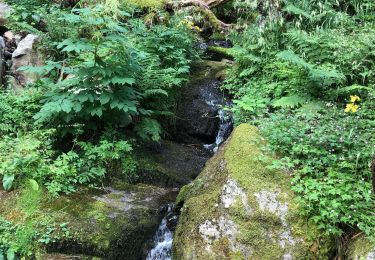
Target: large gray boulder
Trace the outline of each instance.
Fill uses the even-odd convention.
[[[272,162],[272,157],[266,153],[266,143],[254,126],[243,124],[236,128],[229,139],[206,165],[203,171],[194,182],[182,188],[177,199],[177,205],[182,206],[180,218],[175,234],[173,244],[173,256],[175,260],[184,259],[204,260],[217,259],[308,259],[329,259],[334,242],[331,238],[324,235],[313,222],[300,215],[300,210],[290,186],[290,179],[287,173],[269,169],[268,165]]]
[[[38,41],[38,36],[32,34],[28,34],[24,39],[22,39],[19,43],[16,49],[12,55],[12,73],[15,79],[13,88],[21,88],[29,84],[35,83],[39,76],[35,73],[26,72],[19,69],[22,67],[27,66],[38,66],[42,64],[40,54],[37,49]]]
[[[6,20],[9,14],[10,14],[11,8],[7,4],[0,2],[0,26],[4,26],[6,24]]]

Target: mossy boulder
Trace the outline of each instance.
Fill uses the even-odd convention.
[[[66,195],[55,198],[48,198],[48,194],[43,192],[41,201],[33,211],[31,215],[27,215],[24,208],[18,206],[18,201],[24,199],[22,192],[0,193],[0,216],[22,226],[31,226],[38,234],[37,239],[44,239],[39,243],[35,243],[33,251],[40,255],[45,252],[50,254],[40,259],[59,259],[63,254],[76,256],[80,259],[140,259],[144,258],[153,241],[153,237],[163,216],[162,206],[174,199],[177,191],[173,189],[168,189],[144,184],[132,185],[121,183],[113,183],[111,187],[104,188],[100,190],[86,190],[70,195]]]
[[[46,254],[41,257],[44,260],[102,260],[102,258],[97,257],[93,257],[82,255],[76,255],[78,254],[71,255],[63,254],[53,253],[51,254]]]
[[[319,232],[315,224],[300,215],[299,208],[294,199],[294,195],[290,188],[290,177],[284,172],[269,169],[272,159],[268,154],[266,142],[260,135],[256,127],[244,124],[236,128],[229,139],[212,159],[208,161],[205,168],[194,182],[182,188],[177,198],[177,205],[183,205],[173,244],[173,251],[174,259],[322,259],[329,259],[332,240]]]
[[[110,188],[105,189],[104,193],[96,194],[78,194],[74,196],[63,197],[46,206],[47,212],[54,216],[55,221],[67,224],[71,231],[71,237],[65,238],[53,244],[50,244],[48,250],[54,252],[89,254],[107,259],[141,259],[147,252],[148,246],[147,242],[152,242],[153,235],[158,226],[162,216],[159,211],[162,205],[171,200],[174,196],[173,191],[148,185],[129,185],[120,183]]]
[[[234,54],[232,48],[228,48],[217,46],[209,46],[207,50],[208,54],[210,55],[213,60],[217,60],[220,61],[223,59],[234,60]]]
[[[346,259],[351,260],[375,260],[375,242],[373,241],[368,240],[365,236],[361,235],[355,239],[349,244],[347,252],[347,256]]]

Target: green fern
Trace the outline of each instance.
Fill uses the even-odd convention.
[[[356,84],[353,85],[345,87],[343,87],[337,90],[337,93],[340,94],[350,94],[358,92],[365,92],[371,94],[375,96],[375,87],[369,87]]]
[[[144,118],[143,120],[136,125],[135,130],[138,135],[144,140],[160,141],[162,130],[161,126],[157,120],[152,119],[148,118]]]
[[[307,70],[310,70],[315,66],[307,62],[292,51],[291,50],[287,50],[281,52],[276,55],[279,59],[286,61],[292,64]]]
[[[283,97],[273,102],[272,104],[274,107],[289,108],[295,108],[302,105],[302,104],[307,102],[309,99],[308,97],[297,95],[291,95],[289,96]]]
[[[316,68],[316,66],[306,61],[290,50],[286,50],[279,53],[277,55],[278,58],[288,62],[303,69],[307,72],[308,76],[307,78],[312,85],[318,87],[328,87],[334,84],[340,84],[345,82],[346,78],[342,73],[332,69],[331,70],[320,68]]]

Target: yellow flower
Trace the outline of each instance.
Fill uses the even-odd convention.
[[[350,101],[351,103],[355,103],[356,101],[360,101],[361,100],[359,96],[355,95],[351,95],[350,97]]]
[[[355,104],[351,103],[350,103],[346,105],[345,112],[348,113],[354,113],[358,111],[359,106]]]
[[[197,31],[200,32],[204,31],[198,26],[194,26],[193,28]]]

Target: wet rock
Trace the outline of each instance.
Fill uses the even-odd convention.
[[[89,256],[81,255],[77,255],[59,254],[46,254],[41,257],[42,260],[100,260],[101,258],[96,257],[94,258]]]
[[[174,259],[329,259],[334,240],[322,234],[314,223],[299,214],[300,210],[294,199],[295,195],[291,191],[289,175],[285,172],[270,170],[267,166],[272,162],[273,158],[264,152],[266,143],[255,127],[244,124],[236,128],[229,139],[207,163],[203,171],[194,182],[182,188],[177,198],[177,205],[183,205],[178,226],[175,233],[173,251]]]
[[[17,44],[21,41],[21,36],[16,34],[16,36],[13,32],[9,31],[6,31],[3,36],[5,41],[6,51],[9,53],[7,58],[10,59],[12,58],[12,54],[15,50],[17,48]]]
[[[28,34],[25,38],[21,40],[17,46],[17,49],[13,52],[12,57],[12,66],[11,70],[14,77],[16,79],[15,84],[13,87],[17,89],[33,83],[39,78],[37,74],[18,70],[24,66],[36,66],[41,65],[41,59],[40,54],[37,49],[38,40],[38,36],[32,34]]]
[[[232,42],[229,40],[223,39],[225,40],[219,39],[211,39],[210,41],[209,39],[208,46],[214,46],[226,48],[232,48],[233,46]]]
[[[154,234],[158,227],[163,215],[159,214],[159,208],[175,198],[175,192],[170,189],[166,189],[144,184],[134,185],[119,182],[102,190],[88,190],[70,195],[63,195],[58,198],[44,201],[40,206],[42,210],[31,217],[35,218],[26,220],[36,223],[41,219],[53,220],[57,224],[55,232],[48,235],[57,239],[45,246],[39,244],[34,246],[41,246],[40,250],[34,250],[43,252],[45,248],[48,254],[43,259],[120,259],[135,260],[144,259],[148,246],[148,242],[152,241]],[[6,212],[11,215],[18,214],[14,206],[17,202],[18,191],[7,193],[0,191],[0,212]],[[59,225],[65,222],[70,234],[65,238],[59,231]],[[37,227],[42,229],[36,231],[44,234],[45,230],[42,225]],[[26,224],[21,221],[20,225]]]
[[[59,214],[59,218],[64,222],[69,223],[70,230],[74,235],[68,239],[62,240],[54,244],[49,245],[49,250],[53,252],[60,252],[72,254],[88,254],[89,251],[92,256],[102,257],[106,259],[143,259],[147,241],[152,239],[162,216],[158,214],[159,209],[161,205],[165,204],[165,200],[169,201],[170,190],[147,185],[127,185],[123,188],[121,185],[115,188],[111,187],[106,188],[104,193],[95,195],[89,194],[85,195],[79,194],[73,197],[65,197],[53,203],[52,208],[52,214]]]
[[[351,260],[375,260],[375,243],[370,241],[362,235],[351,241],[348,247],[346,259]]]
[[[176,214],[174,210],[170,210],[166,216],[167,222],[167,226],[171,231],[175,231],[176,228],[178,223],[179,218],[177,214]]]
[[[196,73],[192,76],[193,80],[181,91],[181,95],[182,99],[179,103],[179,107],[176,116],[177,118],[173,136],[179,141],[187,143],[213,143],[217,134],[219,128],[220,120],[218,116],[219,105],[225,105],[225,99],[223,94],[219,89],[220,81],[215,78],[215,75],[220,71],[226,68],[225,64],[218,62],[208,62],[198,68]]]
[[[217,89],[220,83],[219,81],[214,80],[212,81],[205,81],[184,90],[182,94],[185,100],[181,105],[181,108],[178,114],[178,120],[177,125],[180,132],[189,136],[184,140],[191,139],[189,140],[196,139],[201,140],[209,143],[214,141],[214,137],[216,136],[219,125],[218,112],[218,108],[210,104],[210,101],[220,99],[220,95]]]
[[[181,144],[170,141],[163,141],[157,148],[155,153],[155,145],[136,150],[136,156],[139,163],[137,177],[133,180],[134,182],[151,183],[155,185],[170,187],[180,187],[192,181],[200,172],[203,169],[204,165],[211,155],[208,151],[200,147]]]
[[[3,84],[3,79],[5,75],[5,42],[3,38],[4,37],[0,37],[0,88]]]

